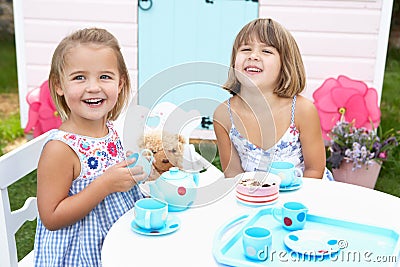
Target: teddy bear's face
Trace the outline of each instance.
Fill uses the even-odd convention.
[[[155,160],[156,160],[155,165],[156,169],[160,174],[164,172],[169,170],[172,167],[177,167],[181,168],[181,159],[183,155],[183,153],[175,148],[165,148],[157,151],[153,151]]]
[[[158,173],[161,174],[167,171],[172,167],[182,168],[183,156],[183,152],[185,140],[181,135],[177,134],[171,134],[164,132],[160,133],[154,133],[145,135],[142,143],[140,148],[145,148],[149,149],[153,152],[155,160],[154,166]]]

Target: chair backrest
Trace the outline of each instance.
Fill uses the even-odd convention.
[[[47,134],[43,134],[10,152],[0,157],[0,266],[5,267],[7,266],[14,267],[18,266],[17,249],[16,247],[15,234],[18,230],[25,222],[34,220],[38,216],[36,197],[32,196],[27,199],[23,207],[15,211],[11,211],[8,191],[8,187],[16,182],[37,168],[38,160],[40,156],[41,150]]]

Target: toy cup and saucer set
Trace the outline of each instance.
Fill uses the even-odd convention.
[[[131,228],[134,232],[145,235],[163,235],[172,233],[179,229],[180,225],[180,220],[173,212],[183,211],[189,208],[196,198],[198,182],[199,176],[197,172],[187,172],[179,170],[177,167],[173,167],[168,171],[163,173],[156,181],[149,183],[150,194],[150,198],[146,198],[136,201],[134,209],[135,216],[131,224]],[[139,153],[135,153],[129,156],[136,158],[137,161],[127,167],[132,167],[136,165],[142,165],[145,172],[149,175],[151,171],[151,165],[154,158],[152,153],[149,149],[144,149]]]
[[[296,168],[294,164],[290,162],[280,161],[275,161],[271,163],[270,167],[269,172],[278,176],[279,176],[280,180],[280,186],[279,191],[290,191],[300,189],[303,183],[302,179],[303,175],[302,169]]]
[[[134,218],[131,224],[131,229],[135,232],[139,234],[153,236],[163,235],[172,233],[179,229],[180,225],[180,221],[178,217],[172,214],[168,214],[168,203],[152,198],[144,198],[136,201],[134,209]]]
[[[198,181],[198,173],[190,173],[182,171],[175,167],[171,167],[169,171],[162,174],[156,181],[149,183],[150,193],[151,198],[146,198],[136,201],[134,209],[135,217],[131,224],[131,229],[137,233],[147,235],[160,235],[169,234],[179,229],[180,225],[180,219],[173,213],[187,210],[192,204],[196,197]]]

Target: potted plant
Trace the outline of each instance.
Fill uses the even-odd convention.
[[[393,129],[383,132],[380,126],[376,130],[373,126],[371,130],[361,127],[357,128],[354,122],[348,122],[340,119],[327,135],[331,138],[329,148],[330,155],[327,160],[332,166],[332,172],[335,180],[350,183],[367,187],[374,188],[383,161],[387,160],[392,149],[399,145],[399,133]]]

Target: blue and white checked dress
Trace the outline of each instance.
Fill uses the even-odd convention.
[[[34,246],[35,258],[35,266],[42,267],[52,266],[56,267],[67,266],[75,267],[82,266],[86,266],[90,267],[101,266],[101,250],[104,239],[107,233],[115,221],[134,206],[134,202],[143,197],[138,187],[134,186],[129,192],[118,192],[109,195],[102,201],[84,218],[72,225],[55,231],[50,231],[46,229],[39,218],[38,219]],[[125,159],[124,152],[122,145],[117,133],[114,129],[112,123],[108,121],[109,134],[102,138],[95,138],[79,135],[58,130],[52,130],[49,135],[46,143],[51,140],[58,140],[63,142],[70,146],[77,154],[81,163],[81,171],[79,176],[73,182],[69,191],[69,196],[75,195],[81,191],[105,171],[109,167]]]
[[[232,143],[236,149],[240,158],[242,168],[245,172],[258,171],[268,171],[269,163],[272,161],[288,161],[292,163],[297,167],[304,171],[304,161],[300,139],[300,134],[294,122],[295,112],[296,96],[294,96],[292,101],[291,120],[289,127],[279,141],[272,147],[267,150],[265,150],[252,143],[241,135],[235,126],[232,115],[229,98],[227,102],[231,123],[231,128],[229,134]],[[324,179],[333,180],[333,176],[329,170],[325,167]]]

